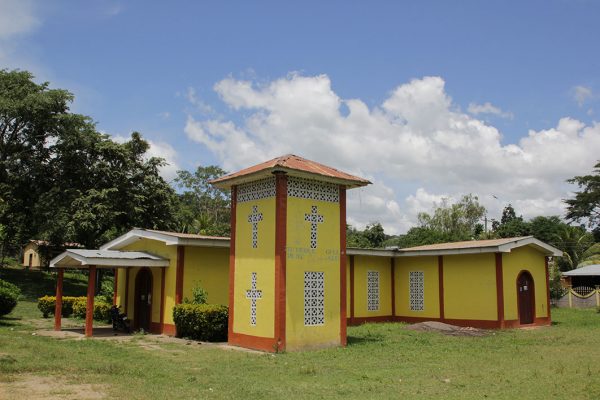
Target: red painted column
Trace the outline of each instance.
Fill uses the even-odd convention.
[[[444,274],[443,261],[443,257],[441,254],[438,258],[438,267],[439,289],[439,299],[440,317],[440,321],[444,321],[445,317],[444,293]]]
[[[286,344],[286,245],[287,223],[287,177],[285,173],[275,173],[276,184],[275,237],[275,307],[274,311],[275,323],[275,338],[277,345],[277,350],[281,351],[285,350]]]
[[[176,287],[175,300],[175,304],[181,304],[183,300],[183,284],[184,264],[185,250],[184,246],[177,246],[177,253],[176,276]]]
[[[503,274],[502,253],[495,253],[496,275],[497,306],[497,316],[499,328],[504,328],[504,304],[503,281]]]
[[[550,323],[551,319],[551,313],[550,292],[550,287],[549,266],[549,260],[547,256],[545,258],[545,263],[546,285],[546,289],[547,307],[547,311],[548,323]]]
[[[346,260],[346,252],[347,248],[346,237],[346,187],[340,186],[339,198],[340,206],[340,276],[340,295],[341,293],[340,302],[340,330],[341,346],[347,346],[347,303]]]
[[[113,301],[113,305],[115,305],[117,304],[118,286],[118,270],[116,267],[114,270],[114,284]]]
[[[161,270],[161,288],[160,309],[160,334],[164,333],[164,314],[165,292],[165,283],[166,271],[166,267],[162,267]]]
[[[63,285],[64,269],[60,268],[58,271],[57,281],[56,288],[55,314],[54,329],[56,331],[60,331],[61,329],[62,305]]]
[[[87,300],[86,308],[85,329],[85,337],[92,337],[93,327],[93,316],[95,287],[96,273],[96,266],[90,266],[88,272],[88,277]]]

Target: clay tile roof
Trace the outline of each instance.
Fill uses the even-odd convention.
[[[317,176],[325,180],[344,185],[348,187],[358,187],[370,184],[371,182],[365,179],[340,171],[336,169],[292,154],[288,154],[224,176],[213,180],[209,182],[217,187],[226,188],[238,184],[243,183],[263,177],[270,176],[270,174],[276,171],[280,171],[288,173],[293,176],[298,176],[313,177]]]

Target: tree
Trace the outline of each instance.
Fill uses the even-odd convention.
[[[584,258],[583,255],[593,244],[593,235],[585,230],[583,227],[571,226],[565,224],[560,233],[559,240],[557,247],[561,249],[564,252],[562,257],[558,259],[558,266],[561,271],[567,271],[576,268]]]
[[[179,195],[178,228],[183,232],[208,235],[225,236],[230,235],[230,192],[215,187],[207,182],[224,175],[226,171],[217,166],[211,165],[205,167],[199,166],[194,173],[187,171],[178,171],[175,183],[184,192]]]
[[[495,221],[492,225],[494,236],[504,238],[525,236],[530,235],[531,228],[529,223],[525,221],[522,216],[517,216],[515,211],[511,204],[508,204],[503,210],[500,222]]]
[[[432,215],[423,212],[418,215],[419,224],[421,228],[425,228],[432,231],[434,237],[445,237],[449,241],[454,241],[469,240],[474,238],[480,229],[479,225],[486,212],[485,207],[479,203],[477,196],[470,194],[462,197],[461,200],[454,204],[449,204],[447,199],[443,200],[441,205],[437,206]]]
[[[576,176],[566,182],[577,184],[581,191],[575,192],[575,198],[563,200],[567,205],[567,212],[566,216],[568,220],[575,221],[580,221],[586,218],[589,226],[600,230],[600,160],[594,167],[594,175]]]
[[[158,169],[163,163],[162,159],[145,157],[148,146],[139,133],[134,132],[126,143],[117,143],[97,131],[94,123],[89,117],[69,112],[69,106],[74,96],[65,90],[49,89],[49,83],[36,84],[29,72],[0,70],[0,201],[0,225],[4,226],[6,234],[2,246],[2,254],[13,253],[27,240],[33,238],[45,239],[56,245],[76,241],[91,249],[134,227],[169,229],[174,223],[174,190],[160,177]]]

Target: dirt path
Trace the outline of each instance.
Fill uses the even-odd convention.
[[[79,384],[71,383],[64,377],[44,377],[27,374],[11,376],[14,380],[7,382],[0,382],[0,399],[7,400],[20,400],[24,399],[31,400],[94,400],[107,398],[105,385]]]

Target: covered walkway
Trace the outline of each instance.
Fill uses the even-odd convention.
[[[69,249],[50,261],[50,269],[57,269],[58,275],[57,279],[54,330],[61,331],[62,307],[63,285],[64,269],[79,269],[88,271],[88,281],[85,326],[85,336],[90,337],[93,333],[93,317],[96,276],[97,269],[107,269],[143,267],[152,268],[165,268],[169,266],[169,260],[146,252],[132,251],[96,250]],[[115,286],[116,288],[118,276],[115,274]],[[113,305],[116,300],[113,296]]]

